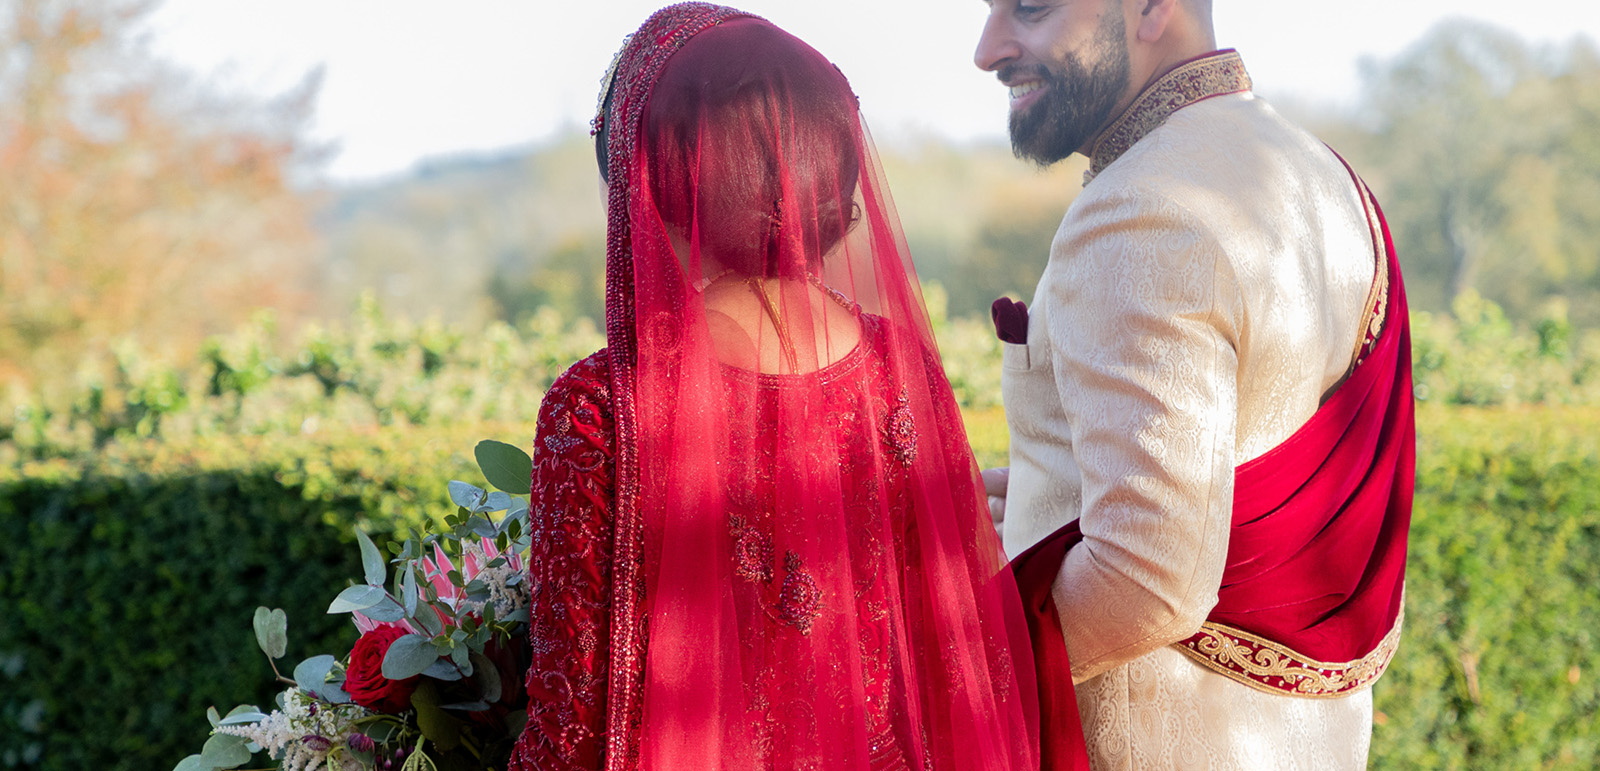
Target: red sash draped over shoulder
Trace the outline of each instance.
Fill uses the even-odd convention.
[[[1409,329],[1405,295],[1389,229],[1369,190],[1357,180],[1373,228],[1380,268],[1369,330],[1352,373],[1304,426],[1273,450],[1237,467],[1228,556],[1217,603],[1200,633],[1180,643],[1180,649],[1207,667],[1258,689],[1314,697],[1340,696],[1367,686],[1384,671],[1398,644],[1415,463],[1415,437]],[[1012,561],[1033,633],[1045,725],[1078,728],[1069,664],[1050,590],[1068,549],[1083,539],[1076,519]]]

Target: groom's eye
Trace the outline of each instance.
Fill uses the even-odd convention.
[[[1018,4],[1015,9],[1015,13],[1020,19],[1029,20],[1036,18],[1049,8],[1047,6],[1037,5]]]

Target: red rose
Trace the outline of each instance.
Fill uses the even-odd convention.
[[[381,670],[384,657],[394,641],[408,633],[404,628],[384,624],[364,634],[358,640],[351,651],[344,689],[357,704],[379,712],[397,714],[410,708],[410,698],[417,686],[418,676],[396,681],[384,677]]]

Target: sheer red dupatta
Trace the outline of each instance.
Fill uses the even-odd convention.
[[[1014,769],[1036,768],[1036,697],[1024,623],[997,538],[987,523],[974,463],[937,352],[898,222],[846,80],[821,54],[762,20],[726,8],[694,3],[668,7],[650,18],[620,53],[606,122],[609,190],[607,333],[618,444],[607,769],[885,768]]]
[[[1207,667],[1259,689],[1305,696],[1339,696],[1366,686],[1383,673],[1398,641],[1406,550],[1414,481],[1415,445],[1408,310],[1393,243],[1380,209],[1360,180],[1356,179],[1374,226],[1375,246],[1388,280],[1378,308],[1387,320],[1367,343],[1353,372],[1306,424],[1276,448],[1236,468],[1233,523],[1219,599],[1201,633],[1181,643],[1179,648]],[[1050,592],[1067,550],[1083,539],[1077,519],[1020,554],[1013,564],[1034,638],[1045,724],[1078,725],[1070,690],[1049,690],[1052,678],[1070,679],[1067,652]]]

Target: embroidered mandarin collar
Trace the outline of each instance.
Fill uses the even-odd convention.
[[[1163,124],[1177,110],[1212,97],[1249,91],[1252,84],[1239,54],[1234,49],[1225,49],[1185,62],[1158,79],[1139,94],[1129,107],[1110,126],[1095,143],[1090,156],[1091,165],[1084,178],[1085,185],[1146,135]]]

